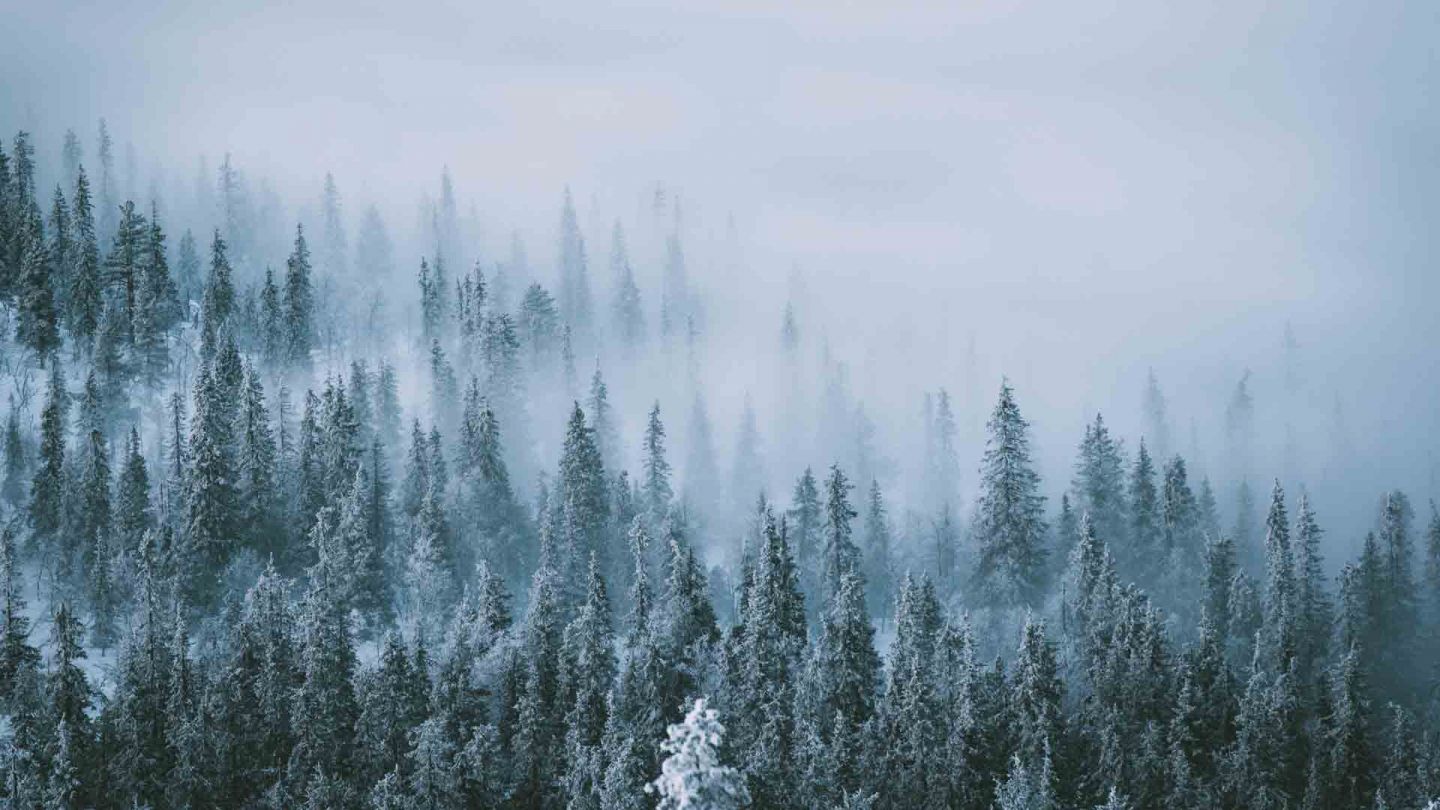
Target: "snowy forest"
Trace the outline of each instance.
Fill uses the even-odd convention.
[[[17,2],[0,9],[0,810],[1440,810],[1440,228],[1439,14],[1411,0],[1178,3],[741,3],[290,3]]]
[[[1002,377],[989,386],[976,454],[969,452],[955,399],[941,387],[914,401],[903,426],[884,434],[847,390],[845,361],[807,334],[801,299],[785,304],[762,337],[788,385],[770,414],[748,400],[733,430],[708,416],[704,340],[718,321],[687,262],[682,200],[654,189],[646,239],[631,239],[619,218],[598,237],[582,228],[569,190],[555,200],[553,267],[529,262],[523,240],[481,251],[446,172],[417,215],[424,254],[404,260],[377,210],[350,211],[337,178],[325,175],[312,215],[287,223],[228,156],[171,193],[130,196],[103,119],[88,147],[74,129],[50,145],[19,131],[0,154],[0,282],[5,390],[0,577],[0,769],[6,808],[548,808],[1422,808],[1440,788],[1440,512],[1398,490],[1325,492],[1366,505],[1368,529],[1339,543],[1326,535],[1329,500],[1278,479],[1258,449],[1250,373],[1238,374],[1224,407],[1224,470],[1188,460],[1155,372],[1137,392],[1145,418],[1127,435],[1090,413],[1058,481],[1040,475],[1023,391]]]

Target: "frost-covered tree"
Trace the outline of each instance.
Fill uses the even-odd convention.
[[[972,578],[975,588],[985,601],[994,604],[1025,604],[1037,599],[1041,588],[1046,555],[1044,542],[1047,529],[1043,514],[1044,497],[1039,493],[1039,477],[1032,467],[1027,421],[1022,417],[1009,383],[1003,382],[999,398],[988,424],[989,437],[980,472],[980,494],[977,501],[973,534],[978,547],[976,565]]]
[[[669,727],[662,749],[667,755],[662,765],[660,776],[646,788],[659,796],[658,810],[726,810],[749,806],[750,795],[740,774],[733,768],[723,764],[719,755],[725,729],[719,722],[717,711],[708,708],[704,698],[698,698],[680,723]]]

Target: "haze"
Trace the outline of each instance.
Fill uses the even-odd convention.
[[[315,219],[325,171],[334,172],[353,234],[366,205],[378,206],[396,243],[396,298],[412,302],[419,258],[432,252],[416,210],[448,166],[463,213],[474,210],[478,228],[468,235],[466,260],[503,261],[518,231],[538,281],[554,284],[556,226],[565,187],[576,197],[598,301],[608,302],[610,226],[618,218],[636,235],[635,269],[653,309],[660,271],[659,244],[645,229],[657,186],[679,201],[691,278],[715,302],[704,373],[720,447],[727,451],[744,397],[781,400],[768,367],[787,299],[794,301],[812,359],[826,347],[847,364],[850,389],[880,426],[880,443],[895,456],[918,434],[921,393],[947,387],[961,401],[966,425],[978,425],[1006,373],[1034,427],[1047,491],[1059,497],[1084,422],[1100,409],[1134,443],[1146,370],[1153,367],[1168,398],[1177,447],[1219,438],[1225,405],[1245,368],[1253,371],[1264,480],[1274,475],[1287,424],[1303,450],[1294,478],[1349,482],[1365,503],[1396,486],[1421,501],[1436,494],[1434,450],[1440,376],[1435,369],[1437,122],[1434,95],[1440,15],[1427,3],[1018,3],[565,3],[542,9],[493,4],[298,3],[283,9],[240,3],[13,3],[0,34],[0,130],[33,132],[44,190],[55,186],[63,131],[75,128],[92,163],[97,119],[108,119],[124,178],[126,144],[136,151],[135,197],[190,193],[201,157],[212,173],[227,152],[255,189],[267,183],[285,203],[281,223]],[[627,445],[635,445],[650,389],[622,392]],[[1337,516],[1335,542],[1348,552],[1374,513]],[[1299,384],[1286,395],[1281,374],[1286,323],[1295,336]],[[966,431],[961,463],[968,486],[980,451],[978,430]],[[1338,406],[1352,450],[1337,466],[1334,415]],[[282,266],[288,245],[282,228],[274,252],[252,263]],[[769,470],[783,493],[798,470]],[[1196,463],[1218,469],[1217,450],[1203,450]],[[689,402],[673,396],[677,420]]]

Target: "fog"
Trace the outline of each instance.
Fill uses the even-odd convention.
[[[1150,368],[1167,396],[1172,448],[1221,485],[1230,473],[1223,447],[1225,405],[1247,369],[1256,405],[1257,443],[1250,478],[1315,489],[1340,557],[1350,557],[1382,491],[1402,487],[1420,504],[1437,494],[1436,228],[1440,173],[1434,93],[1440,18],[1428,3],[819,3],[548,4],[297,3],[283,9],[240,3],[56,3],[12,3],[0,34],[0,131],[33,133],[43,195],[58,182],[63,132],[76,130],[91,166],[101,116],[114,136],[123,193],[179,210],[171,234],[218,225],[189,213],[201,165],[210,181],[227,152],[258,206],[269,192],[278,206],[239,274],[252,282],[266,265],[283,267],[294,221],[316,222],[325,173],[334,173],[352,243],[367,205],[379,209],[395,244],[395,274],[377,281],[397,323],[415,321],[415,271],[435,247],[421,212],[449,169],[465,230],[450,270],[509,261],[514,233],[524,242],[530,277],[555,290],[557,225],[566,188],[575,196],[598,312],[609,313],[611,225],[622,221],[653,330],[668,230],[681,234],[690,281],[705,304],[691,387],[675,355],[625,370],[600,347],[577,360],[584,379],[599,353],[634,456],[650,400],[661,398],[682,468],[692,388],[703,389],[724,468],[747,395],[760,415],[770,492],[785,501],[798,470],[849,455],[815,439],[828,357],[844,366],[847,391],[876,424],[881,473],[900,493],[912,488],[924,393],[946,388],[957,400],[962,493],[973,490],[984,419],[1006,374],[1030,422],[1051,508],[1066,485],[1083,426],[1099,410],[1133,448],[1142,431],[1141,397]],[[795,306],[805,370],[796,386],[778,350],[785,304]],[[540,460],[551,466],[562,426],[558,406],[531,409]],[[417,371],[406,402],[420,407],[424,375]]]

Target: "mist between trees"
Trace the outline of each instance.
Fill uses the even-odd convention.
[[[722,808],[727,807],[1421,807],[1440,791],[1440,524],[1423,461],[1352,463],[1370,437],[1351,434],[1337,393],[1325,391],[1296,328],[1273,322],[1253,363],[1196,372],[1226,382],[1204,396],[1167,397],[1165,375],[1188,379],[1186,367],[1139,367],[1117,404],[1087,403],[1078,419],[1046,404],[1036,365],[1001,376],[1017,336],[956,329],[924,303],[866,324],[845,317],[824,272],[785,271],[760,285],[735,222],[696,224],[677,190],[657,184],[617,218],[563,190],[553,232],[534,250],[521,233],[492,234],[464,209],[448,170],[403,230],[371,206],[351,205],[328,173],[311,201],[293,208],[229,157],[143,196],[102,120],[88,149],[74,131],[42,149],[23,131],[0,154],[0,280],[4,389],[0,635],[3,798],[12,807]]]

